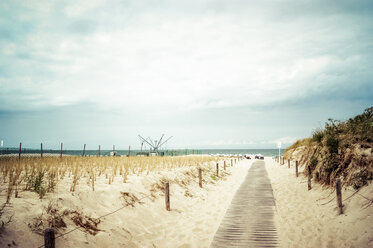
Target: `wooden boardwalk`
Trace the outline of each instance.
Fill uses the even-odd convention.
[[[250,168],[245,180],[237,191],[229,207],[223,220],[214,237],[211,247],[278,247],[279,243],[276,229],[273,220],[275,208],[275,204],[271,184],[266,171],[264,161],[255,161]]]

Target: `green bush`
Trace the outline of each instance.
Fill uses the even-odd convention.
[[[315,130],[312,135],[312,141],[314,141],[320,143],[322,140],[324,136],[324,134],[325,134],[323,129],[319,128]]]
[[[46,193],[46,188],[45,190],[44,185],[45,171],[41,171],[36,174],[33,174],[28,177],[28,181],[27,184],[30,190],[39,194],[40,198],[44,198],[43,197]]]
[[[318,162],[317,158],[316,157],[312,157],[310,160],[310,165],[311,169],[314,169],[316,166]]]
[[[338,152],[339,145],[339,141],[335,134],[328,134],[326,137],[326,145],[328,149],[331,154],[337,154]]]

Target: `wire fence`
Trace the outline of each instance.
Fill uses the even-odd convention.
[[[86,144],[84,144],[83,149],[65,149],[62,142],[60,149],[49,149],[41,143],[40,148],[27,148],[22,146],[22,143],[20,143],[19,147],[1,147],[0,151],[0,155],[9,155],[22,157],[23,156],[38,156],[42,157],[47,156],[150,156],[154,155],[169,156],[191,155],[198,154],[203,154],[202,150],[190,149],[163,149],[156,152],[152,150],[131,150],[130,147],[126,150],[116,150],[114,145],[112,150],[107,150],[109,149],[102,150],[100,145],[95,149],[86,149]]]

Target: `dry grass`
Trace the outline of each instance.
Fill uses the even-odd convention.
[[[162,157],[79,157],[75,156],[57,157],[24,157],[19,160],[18,157],[0,156],[0,194],[6,194],[6,203],[9,203],[12,197],[17,197],[18,191],[29,190],[35,192],[42,198],[47,194],[54,191],[59,182],[70,182],[70,191],[74,192],[82,181],[87,182],[93,191],[95,191],[95,181],[99,178],[105,178],[108,184],[112,184],[115,178],[120,177],[122,182],[125,183],[129,175],[138,175],[152,171],[156,171],[172,169],[182,167],[197,167],[201,165],[212,161],[216,162],[218,158],[209,156],[192,156]]]
[[[325,185],[334,185],[335,179],[341,177],[344,185],[351,185],[356,189],[363,187],[373,180],[373,107],[367,109],[361,114],[354,117],[346,121],[339,121],[331,119],[325,124],[325,127],[315,130],[311,138],[299,140],[291,146],[287,148],[284,155],[286,159],[297,159],[301,165],[309,166],[313,175],[317,181]]]

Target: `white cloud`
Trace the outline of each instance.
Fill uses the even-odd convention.
[[[290,40],[289,44],[277,46],[283,41],[284,33],[291,37],[296,36],[302,27],[284,23],[284,29],[278,30],[271,28],[265,20],[260,27],[253,26],[233,15],[228,17],[214,13],[190,17],[175,17],[171,20],[161,17],[156,13],[135,16],[133,22],[139,24],[107,31],[103,29],[83,37],[72,35],[61,36],[44,33],[31,34],[27,39],[32,52],[40,57],[48,58],[52,62],[45,65],[52,77],[41,87],[35,87],[35,92],[39,92],[53,105],[62,105],[82,101],[94,101],[99,105],[107,108],[128,106],[146,108],[150,105],[157,107],[169,107],[174,110],[219,107],[226,107],[261,104],[270,104],[283,101],[292,97],[300,97],[316,86],[323,87],[323,81],[314,79],[326,74],[331,66],[343,63],[339,58],[324,54],[318,55],[304,56],[303,40]],[[35,86],[39,83],[36,74],[32,81]],[[333,36],[323,32],[321,35]],[[314,30],[319,27],[315,24]]]

